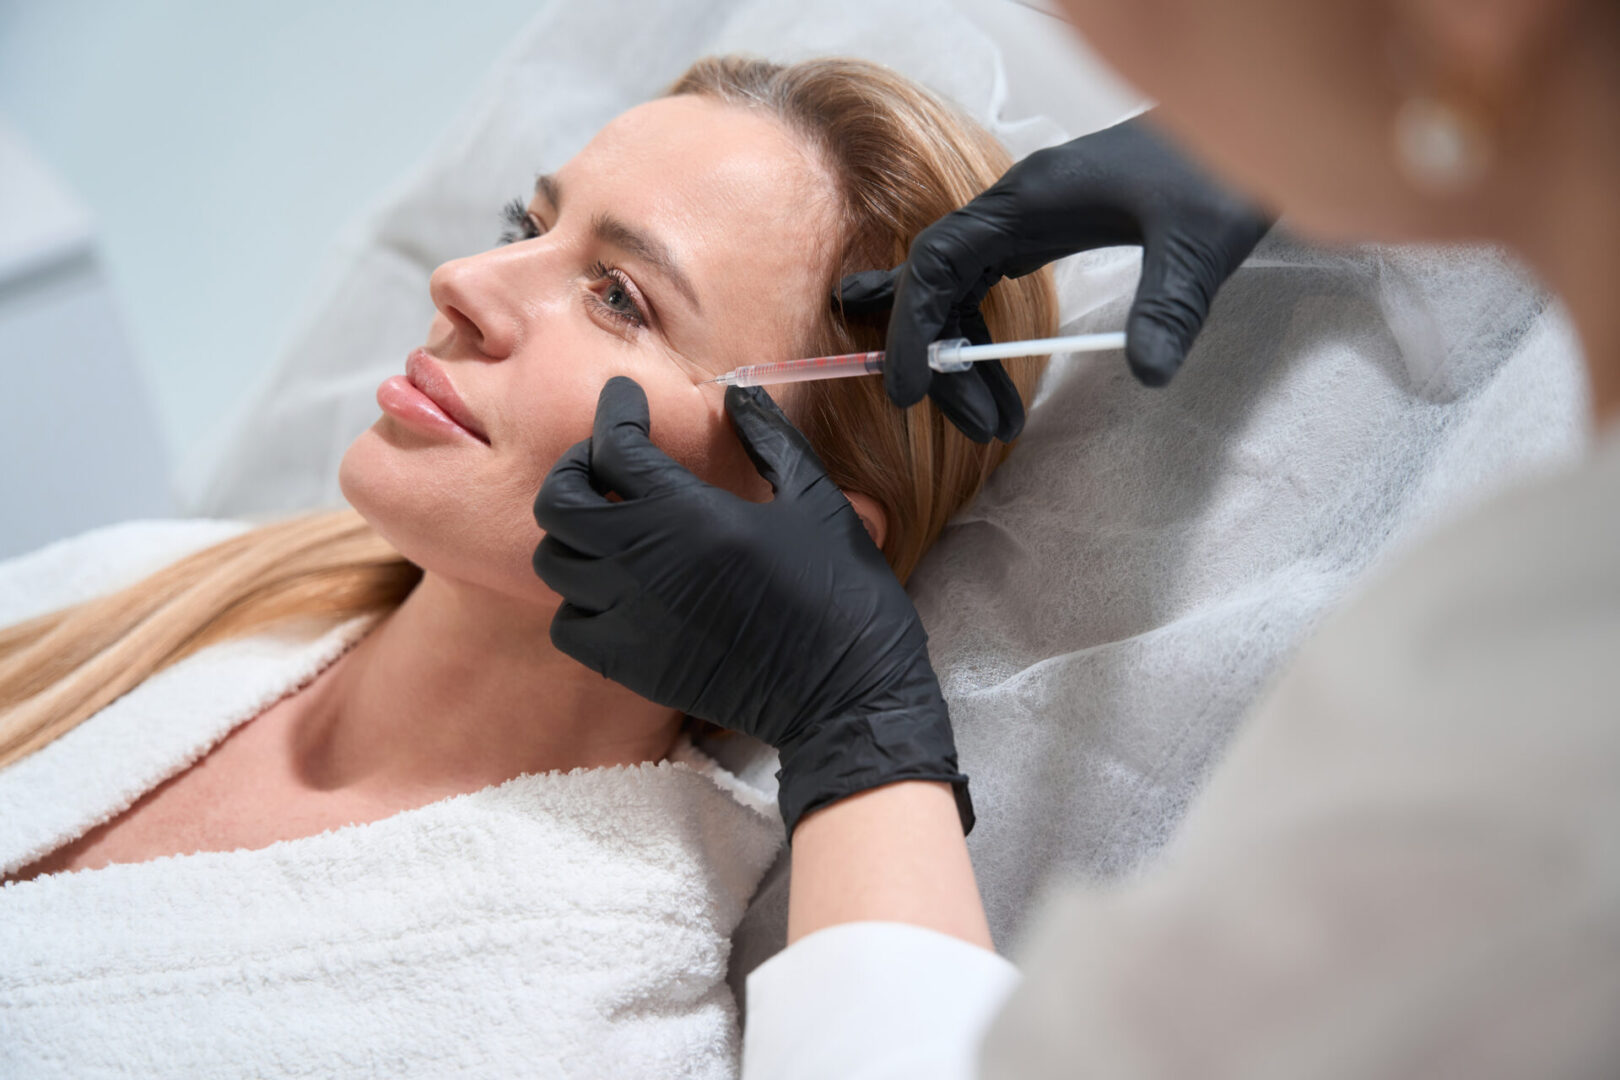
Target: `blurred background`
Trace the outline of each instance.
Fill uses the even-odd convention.
[[[453,7],[426,0],[232,0],[0,0],[0,364],[11,412],[0,448],[0,559],[99,523],[172,513],[168,469],[202,442],[272,360],[309,296],[310,283],[339,228],[401,177],[451,122],[507,42],[540,8],[539,0],[464,0]]]

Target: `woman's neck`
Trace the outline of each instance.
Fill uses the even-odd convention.
[[[391,798],[411,793],[441,795],[473,790],[525,773],[635,763],[663,758],[679,730],[680,716],[604,679],[556,650],[549,640],[552,611],[428,573],[406,599],[334,666],[330,677],[315,684],[295,726],[293,751],[302,780],[318,790],[346,789]]]

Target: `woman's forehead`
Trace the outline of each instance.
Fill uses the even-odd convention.
[[[829,271],[838,218],[836,191],[828,174],[804,143],[766,112],[687,95],[644,103],[614,119],[556,174],[565,216],[573,213],[576,204],[594,214],[610,214],[653,236],[667,247],[699,290],[726,293],[715,300],[731,308],[739,288],[776,309],[769,313],[781,318],[781,304],[804,305],[807,290],[819,291]]]
[[[667,200],[773,220],[794,218],[795,200],[833,195],[829,179],[805,143],[763,109],[735,106],[691,94],[645,102],[612,119],[561,171],[598,184],[610,184],[617,195],[654,206]]]

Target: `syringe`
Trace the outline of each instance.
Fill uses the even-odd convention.
[[[948,373],[964,372],[975,362],[1016,357],[1122,349],[1125,344],[1125,332],[1108,332],[978,345],[973,345],[965,338],[947,339],[934,342],[928,349],[928,366],[934,371]],[[755,386],[877,374],[883,370],[884,351],[807,358],[742,366],[706,382],[720,385]]]

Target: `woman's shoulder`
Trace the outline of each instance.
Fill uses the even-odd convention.
[[[22,555],[0,561],[0,626],[9,625],[113,591],[193,552],[243,532],[252,525],[240,521],[205,519],[148,519],[103,526],[56,542]]]

